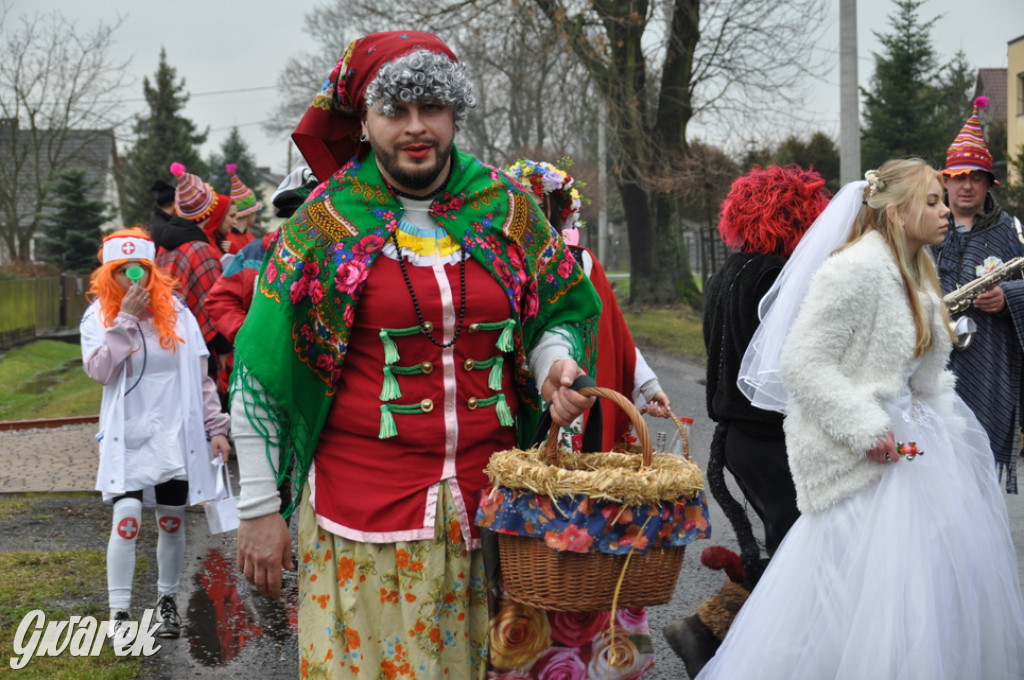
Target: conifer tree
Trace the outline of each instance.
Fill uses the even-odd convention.
[[[109,219],[106,202],[89,200],[88,193],[97,182],[87,182],[85,170],[70,169],[60,173],[51,185],[49,194],[52,198],[54,211],[43,219],[43,236],[40,240],[39,257],[44,261],[58,267],[62,272],[83,274],[91,272],[98,265],[97,256],[101,241],[101,226]]]
[[[257,162],[247,146],[236,125],[231,130],[222,145],[219,153],[215,153],[207,160],[210,170],[209,181],[214,190],[225,195],[230,195],[231,185],[230,175],[225,171],[225,165],[232,163],[237,165],[236,172],[242,182],[246,184],[256,195],[259,200],[266,206],[268,201],[259,187],[260,179]],[[264,218],[266,211],[260,211],[256,224],[260,224]]]
[[[149,188],[158,177],[174,184],[174,180],[169,171],[170,164],[175,161],[183,163],[190,173],[206,178],[209,169],[200,156],[199,147],[207,140],[208,130],[199,132],[194,122],[180,114],[189,100],[183,78],[178,80],[175,69],[167,63],[166,51],[161,49],[159,65],[152,81],[145,77],[143,81],[143,92],[149,108],[148,116],[137,118],[134,129],[138,141],[128,154],[120,175],[120,196],[126,225],[145,223],[153,213],[154,201]]]
[[[883,54],[875,54],[875,67],[870,90],[862,89],[864,104],[864,118],[862,132],[862,168],[875,168],[893,157],[920,156],[934,166],[941,167],[945,159],[945,152],[963,121],[970,112],[967,90],[970,84],[970,69],[962,52],[958,52],[949,63],[941,64],[932,44],[931,30],[941,15],[922,22],[917,11],[927,0],[893,0],[898,12],[890,17],[893,32],[876,34],[883,47]]]

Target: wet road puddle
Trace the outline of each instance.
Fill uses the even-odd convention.
[[[245,648],[262,640],[282,643],[292,637],[297,626],[297,585],[294,579],[286,579],[281,598],[262,597],[245,582],[244,576],[237,571],[234,554],[226,555],[220,548],[210,548],[202,559],[200,568],[193,576],[192,589],[184,616],[183,637],[187,638],[189,655],[203,666],[221,666],[227,664],[240,655]]]

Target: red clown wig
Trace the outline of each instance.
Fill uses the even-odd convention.
[[[722,239],[731,249],[789,257],[802,236],[829,202],[824,177],[812,170],[805,170],[795,165],[781,166],[769,165],[765,169],[755,164],[748,173],[734,181],[726,198],[721,204],[719,230]]]

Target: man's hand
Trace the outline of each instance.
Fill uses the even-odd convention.
[[[286,523],[280,514],[275,512],[258,518],[240,521],[238,532],[238,547],[237,556],[238,566],[249,582],[256,586],[260,594],[278,597],[281,593],[281,572],[286,569],[290,570],[294,568],[291,557],[291,536]]]
[[[570,387],[577,377],[586,373],[571,359],[561,359],[553,363],[541,388],[542,397],[550,404],[550,412],[554,423],[561,427],[569,426],[574,420],[594,403],[595,397],[585,397]]]
[[[987,313],[1001,313],[1005,307],[1005,297],[1004,292],[1001,286],[997,285],[990,289],[980,294],[974,299],[973,304],[977,309]]]
[[[223,464],[228,462],[231,446],[226,436],[222,434],[217,435],[213,435],[210,440],[211,449],[214,459],[219,456]]]

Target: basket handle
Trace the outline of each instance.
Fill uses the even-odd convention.
[[[684,458],[690,461],[689,444],[689,439],[686,428],[679,416],[668,408],[667,414],[664,418],[672,420],[678,430],[680,435]],[[645,406],[639,413],[643,414],[649,413]]]
[[[626,412],[630,419],[639,441],[641,447],[642,465],[646,467],[650,466],[652,462],[652,448],[648,428],[641,414],[629,399],[623,395],[611,389],[594,386],[578,387],[576,382],[571,387],[584,396],[602,397],[613,401]],[[555,464],[557,459],[558,443],[560,427],[556,424],[552,423],[546,440],[544,452],[545,461],[549,464]]]

